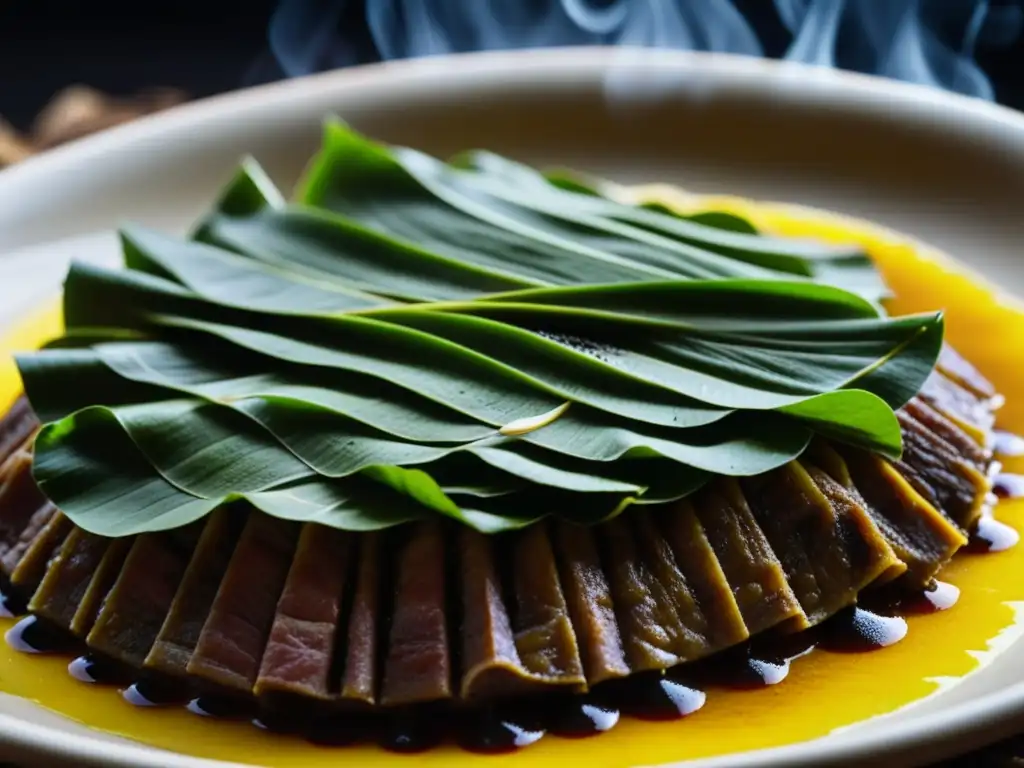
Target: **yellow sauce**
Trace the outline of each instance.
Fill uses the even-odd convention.
[[[452,767],[480,762],[541,768],[585,763],[589,768],[646,765],[784,745],[822,736],[837,728],[898,709],[938,690],[937,679],[961,677],[979,665],[974,652],[984,652],[995,637],[1015,624],[1011,601],[1024,601],[1024,544],[996,554],[958,556],[944,571],[941,578],[961,588],[961,600],[949,611],[909,618],[910,634],[895,646],[871,653],[839,654],[819,650],[793,663],[789,678],[779,685],[751,691],[710,690],[705,708],[681,721],[649,723],[626,719],[610,732],[584,741],[549,737],[517,753],[483,758],[447,746],[412,758],[391,754],[372,746],[330,748],[313,746],[296,738],[262,732],[248,724],[203,719],[182,709],[139,709],[123,701],[116,690],[77,682],[66,671],[68,658],[23,655],[0,643],[0,690],[29,699],[92,727],[185,754],[251,764],[281,766],[332,766],[347,762],[363,766],[410,764]],[[645,193],[690,209],[704,207],[733,211],[751,219],[762,231],[813,236],[828,240],[860,243],[873,255],[898,297],[889,304],[894,314],[943,308],[947,311],[947,339],[987,375],[1008,398],[1000,417],[1000,427],[1024,434],[1024,380],[1012,346],[1024,335],[1024,306],[994,294],[991,289],[961,272],[945,256],[899,235],[866,224],[793,207],[757,204],[735,198],[702,199],[652,186]],[[20,388],[10,352],[30,349],[60,333],[60,311],[55,301],[0,342],[0,408],[13,400]],[[1024,531],[1024,501],[1000,503],[998,518]],[[1005,462],[1009,471],[1024,471],[1024,458]],[[0,619],[0,632],[12,623]]]

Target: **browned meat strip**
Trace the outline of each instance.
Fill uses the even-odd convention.
[[[658,511],[667,542],[671,545],[675,561],[690,587],[696,604],[707,619],[708,643],[715,648],[724,648],[744,640],[750,635],[740,609],[720,563],[690,501],[685,499],[671,508]]]
[[[982,512],[986,497],[991,488],[991,482],[988,476],[959,455],[956,449],[908,413],[902,411],[897,414],[903,431],[904,447],[903,457],[895,465],[921,495],[963,529],[971,530]]]
[[[75,528],[66,539],[60,551],[50,563],[39,587],[33,595],[28,607],[32,612],[49,620],[58,626],[71,628],[74,632],[77,623],[80,635],[91,629],[91,614],[111,584],[110,573],[119,564],[130,545],[130,540],[113,541]],[[108,567],[100,568],[106,559]],[[117,558],[118,550],[123,550],[123,554]],[[116,554],[112,557],[107,557],[109,551]]]
[[[340,698],[344,701],[362,705],[372,705],[376,703],[376,677],[378,636],[382,622],[380,605],[381,533],[371,532],[360,536],[358,540],[358,555],[356,577],[352,599],[343,636],[338,640],[344,640],[343,657],[344,661],[338,686]],[[338,654],[342,655],[340,643]]]
[[[445,543],[441,526],[433,522],[414,524],[397,557],[392,601],[391,624],[380,697],[381,704],[388,706],[413,704],[447,699],[452,696],[451,669],[445,595]]]
[[[348,575],[352,537],[349,533],[315,524],[305,524],[300,535],[296,551],[277,609],[254,689],[257,695],[288,694],[323,700],[330,698],[330,676],[339,618],[346,579]]]
[[[861,501],[893,548],[897,556],[908,568],[899,578],[910,589],[927,585],[939,570],[967,540],[956,526],[927,502],[888,462],[874,455],[844,446],[841,453],[823,442],[817,442],[812,449],[814,462]]]
[[[0,509],[3,513],[0,517],[0,566],[5,574],[10,575],[32,540],[45,525],[54,512],[54,508],[39,490],[32,476],[32,453],[25,449],[19,449],[8,459],[0,473]]]
[[[740,481],[754,515],[783,566],[787,579],[811,624],[819,623],[844,607],[854,602],[859,591],[879,577],[897,559],[865,512],[848,494],[842,507],[835,507],[814,481],[825,474],[797,462],[791,462],[778,470]]]
[[[276,607],[291,561],[299,528],[297,524],[254,512],[249,517],[235,549],[187,668],[188,673],[219,687],[240,693],[250,693],[256,678]]]
[[[134,541],[116,581],[104,600],[102,609],[86,639],[90,647],[112,658],[137,667],[142,666],[164,622],[202,529],[200,522],[185,527],[164,532],[139,535]]]
[[[573,627],[576,634],[588,684],[592,686],[605,680],[623,677],[629,674],[608,581],[602,567],[593,529],[576,526],[565,522],[558,522],[553,525],[561,579]]]
[[[709,484],[691,498],[697,520],[712,546],[749,633],[754,635],[781,624],[794,629],[807,627],[807,619],[764,533],[758,525],[737,482],[730,478],[722,478]]]
[[[63,543],[74,527],[70,520],[58,511],[52,510],[44,527],[33,537],[10,574],[11,583],[24,594],[31,594],[39,585],[50,561],[59,551]],[[33,520],[41,514],[37,513]],[[41,513],[47,508],[43,507]]]
[[[176,677],[185,677],[188,664],[197,645],[204,625],[228,565],[240,532],[247,516],[247,511],[230,507],[222,507],[214,512],[207,521],[180,583],[162,626],[144,663],[146,669]]]
[[[628,663],[633,672],[668,668],[682,661],[678,651],[685,642],[684,631],[674,603],[651,569],[649,562],[643,558],[634,533],[624,515],[598,527],[617,618]]]
[[[538,688],[537,682],[522,665],[516,645],[510,618],[503,599],[501,583],[490,537],[468,528],[458,531],[458,538],[463,617],[461,632],[462,650],[462,672],[460,697],[466,700],[483,699],[520,693]]]
[[[22,396],[17,399],[6,413],[0,420],[0,466],[19,447],[24,446],[27,450],[31,446],[27,444],[40,425],[26,397]]]

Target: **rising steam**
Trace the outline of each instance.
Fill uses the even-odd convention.
[[[365,2],[365,21],[378,54],[386,60],[471,51],[581,45],[617,45],[712,51],[761,56],[765,53],[754,27],[731,0],[283,0],[271,19],[269,37],[272,54],[286,75],[295,76],[355,64],[359,59],[344,20],[354,4]],[[991,100],[993,88],[973,57],[977,44],[1006,45],[1015,41],[1024,26],[1024,13],[1019,2],[992,3],[987,0],[773,0],[780,20],[793,36],[784,58],[811,64],[849,69],[938,87]]]

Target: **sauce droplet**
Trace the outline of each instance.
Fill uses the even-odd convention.
[[[7,591],[0,593],[0,617],[9,618],[17,618],[25,615],[27,611],[27,606],[23,600],[13,595]]]
[[[386,719],[380,732],[378,743],[384,749],[394,752],[407,754],[423,752],[436,746],[443,740],[444,726],[433,718],[415,712],[398,714]]]
[[[994,440],[993,449],[996,454],[1006,457],[1011,457],[1024,456],[1024,438],[1016,434],[1001,430],[995,430],[993,433]]]
[[[998,473],[993,480],[993,492],[999,499],[1014,499],[1024,497],[1024,475],[1009,473]]]
[[[608,731],[615,727],[620,719],[620,710],[610,702],[591,695],[575,696],[555,703],[548,714],[547,719],[550,731],[559,736],[569,738],[581,738]]]
[[[622,711],[641,719],[656,720],[677,719],[693,713],[702,708],[706,700],[705,692],[679,681],[657,675],[642,675],[623,681],[621,695]]]
[[[191,713],[204,717],[238,720],[250,720],[255,719],[254,702],[234,698],[219,696],[201,696],[192,699],[187,703],[186,708]]]
[[[1013,547],[1019,540],[1020,536],[1017,530],[991,516],[983,516],[979,520],[975,531],[971,534],[969,542],[965,549],[969,552],[980,553],[1000,552]]]
[[[131,670],[121,664],[89,654],[77,657],[68,664],[68,672],[74,678],[85,683],[107,685],[129,685],[132,678]]]
[[[122,697],[130,704],[141,707],[150,707],[174,705],[179,705],[188,701],[188,696],[183,687],[176,685],[168,685],[150,680],[140,680],[130,685],[122,691]]]
[[[459,735],[459,745],[469,751],[484,754],[497,754],[508,752],[528,746],[542,739],[547,731],[535,719],[520,712],[510,712],[492,709],[477,718],[473,718]]]
[[[840,612],[825,622],[821,627],[819,646],[830,651],[843,652],[866,652],[891,646],[904,638],[908,631],[908,624],[902,616],[884,616],[859,607],[850,607]]]
[[[26,616],[7,631],[5,638],[9,646],[18,651],[29,653],[40,653],[71,654],[80,648],[80,642],[65,630],[58,629],[38,619],[34,616]]]

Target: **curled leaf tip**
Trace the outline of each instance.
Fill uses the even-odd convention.
[[[523,436],[551,424],[563,415],[571,405],[567,402],[545,413],[535,416],[513,420],[499,429],[500,434],[506,436]]]

